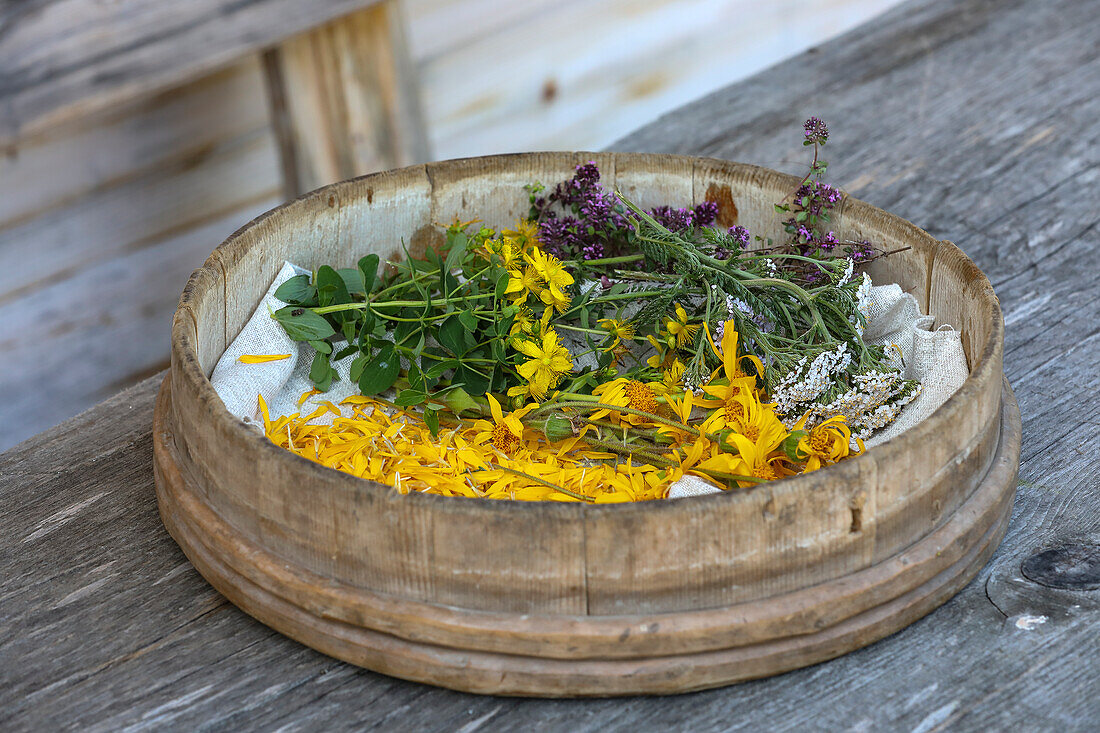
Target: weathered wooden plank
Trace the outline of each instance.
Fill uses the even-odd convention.
[[[643,122],[855,26],[892,6],[898,0],[816,0],[811,4],[788,2],[759,3],[748,0],[652,0],[642,3],[632,0],[503,3],[480,0],[447,3],[439,0],[416,0],[406,3],[412,52],[418,66],[432,149],[438,158],[533,150],[592,149],[602,147]]]
[[[274,130],[280,146],[288,199],[326,184],[364,174],[426,161],[429,156],[425,129],[420,110],[419,91],[405,41],[404,25],[397,0],[383,0],[375,5],[291,39],[264,55]]]
[[[169,336],[176,298],[193,269],[217,243],[244,221],[277,204],[280,198],[271,190],[266,198],[239,204],[237,209],[146,246],[77,270],[68,276],[38,288],[32,297],[14,298],[0,304],[0,344],[4,366],[0,373],[0,392],[6,396],[0,404],[0,448],[7,447],[86,408],[166,366],[169,355]],[[41,388],[26,389],[28,379],[33,379]]]
[[[174,3],[155,0],[123,0],[107,3],[90,0],[37,0],[9,5],[0,10],[0,66],[5,73],[0,85],[0,148],[11,146],[25,136],[129,98],[203,75],[245,55],[370,4],[374,0],[323,0],[307,3],[290,0],[252,0],[244,3],[227,0],[194,0]]]
[[[702,729],[1094,730],[1100,725],[1099,592],[1043,589],[1018,575],[1019,564],[1036,551],[1069,540],[1100,545],[1100,464],[1093,449],[1100,437],[1098,305],[1088,264],[1100,244],[1100,122],[1099,26],[1079,21],[1084,8],[1071,0],[1003,2],[915,2],[816,53],[802,56],[659,122],[617,147],[717,155],[796,169],[797,125],[811,113],[827,118],[835,132],[827,151],[836,178],[854,193],[958,243],[990,276],[1002,301],[1007,327],[1005,365],[1025,416],[1021,483],[1008,537],[980,577],[937,612],[888,639],[827,664],[735,687],[673,698],[590,701],[501,701],[427,688],[355,670],[279,637],[226,605],[205,612],[216,599],[159,525],[151,492],[149,427],[155,379],[123,394],[61,429],[41,435],[0,458],[0,501],[16,510],[0,514],[0,658],[13,661],[0,667],[0,726],[9,729],[155,727],[261,729],[461,728],[603,730],[661,726]]]
[[[268,126],[268,120],[262,72],[258,58],[251,56],[205,78],[177,87],[166,93],[124,104],[24,141],[0,157],[0,228],[10,228],[51,210],[71,205],[79,198],[158,170],[172,171],[172,162],[180,161],[184,168],[202,167],[214,151]]]

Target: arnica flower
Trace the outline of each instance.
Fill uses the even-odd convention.
[[[664,339],[669,349],[679,349],[693,342],[700,328],[700,324],[689,324],[686,310],[679,304],[675,304],[675,318],[666,321]]]
[[[605,352],[613,349],[618,346],[623,341],[633,340],[636,336],[636,331],[634,326],[627,321],[611,318],[597,320],[597,324],[613,338],[612,342],[603,348]]]
[[[474,426],[478,431],[473,438],[478,445],[488,443],[501,452],[510,456],[515,454],[517,450],[524,445],[524,426],[521,420],[526,414],[537,406],[533,404],[512,412],[505,416],[499,403],[491,394],[486,394],[488,400],[493,421],[479,420]]]
[[[708,398],[701,401],[699,406],[714,410],[704,423],[704,429],[714,431],[727,427],[734,427],[736,421],[744,418],[744,404],[739,398],[746,394],[752,399],[756,400],[756,378],[745,373],[741,366],[741,361],[748,361],[756,366],[759,373],[763,374],[763,365],[756,356],[738,356],[738,347],[739,336],[733,320],[724,322],[721,349],[718,349],[710,338],[709,329],[705,332],[714,352],[721,357],[724,380],[714,380],[717,370],[707,385],[703,386],[704,395]],[[713,400],[719,400],[722,404],[715,409]]]
[[[761,402],[755,393],[745,391],[731,398],[724,406],[725,417],[723,421],[726,428],[731,429],[748,438],[758,445],[765,446],[770,450],[776,450],[788,436],[789,432],[776,414],[773,405]]]
[[[740,461],[730,461],[727,454],[720,454],[710,461],[702,461],[698,468],[714,470],[740,475],[752,476],[760,479],[773,480],[793,474],[784,464],[784,455],[777,449],[782,440],[773,445],[766,442],[754,442],[746,436],[734,433],[728,436],[727,440],[737,451]],[[742,486],[752,485],[752,482],[740,482]]]
[[[572,370],[573,366],[570,353],[560,342],[557,332],[549,328],[539,343],[532,340],[526,340],[515,343],[515,348],[530,359],[518,367],[517,371],[527,381],[527,385],[520,385],[509,390],[510,397],[525,393],[540,401],[550,389],[557,386],[563,376]]]
[[[810,429],[798,442],[797,450],[799,458],[807,455],[804,472],[809,472],[827,465],[833,464],[848,456],[851,451],[851,433],[844,416],[834,416]],[[795,426],[794,431],[803,431],[807,416],[803,416]]]
[[[624,378],[619,378],[599,385],[591,392],[600,398],[600,404],[617,407],[626,407],[656,415],[658,407],[657,396],[651,385]],[[591,413],[592,420],[608,416],[617,421],[633,425],[640,425],[649,422],[646,417],[627,413],[620,413],[611,409],[604,409]]]

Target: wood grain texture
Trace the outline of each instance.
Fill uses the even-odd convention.
[[[93,0],[31,0],[0,8],[0,67],[6,71],[0,85],[0,149],[12,146],[24,137],[135,96],[193,79],[288,37],[370,4],[373,0],[326,0],[302,3],[291,0],[252,0],[244,3],[225,0],[193,0],[177,3],[148,0],[124,0],[106,3]]]
[[[373,172],[423,162],[429,158],[425,126],[420,109],[419,89],[405,39],[404,23],[397,0],[383,0],[367,8],[286,41],[265,54],[265,69],[272,107],[272,120],[282,156],[287,198],[292,198],[325,184]]]
[[[672,698],[589,701],[519,701],[466,695],[404,682],[339,663],[274,633],[222,600],[194,570],[163,529],[153,502],[150,423],[158,377],[0,457],[0,498],[14,510],[0,514],[0,656],[14,661],[0,669],[0,725],[9,729],[241,729],[525,729],[599,731],[655,727],[734,730],[1095,730],[1100,724],[1099,593],[1042,588],[1022,577],[1019,564],[1036,552],[1068,541],[1100,543],[1100,466],[1093,448],[1100,438],[1098,355],[1100,310],[1087,264],[1100,242],[1100,68],[1096,57],[1100,28],[1079,20],[1088,8],[1069,0],[993,3],[956,0],[912,3],[878,22],[662,120],[618,147],[726,156],[796,170],[797,125],[809,114],[823,115],[834,129],[828,157],[838,180],[854,193],[956,242],[990,276],[1006,313],[1005,371],[1013,383],[1024,417],[1021,481],[1007,537],[979,577],[939,610],[888,639],[825,664],[733,687]]]
[[[280,189],[277,153],[268,125],[260,64],[252,58],[173,93],[110,111],[75,127],[25,141],[9,156],[0,157],[0,365],[0,448],[5,448],[90,406],[134,382],[163,369],[168,359],[168,340],[158,335],[169,324],[180,287],[211,247],[246,220],[279,202]],[[30,378],[38,388],[25,389]]]

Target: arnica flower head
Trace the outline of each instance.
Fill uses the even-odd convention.
[[[816,117],[810,117],[804,124],[804,135],[806,139],[806,143],[824,145],[828,139],[829,133],[826,123],[822,120]]]
[[[797,448],[800,457],[807,456],[804,472],[809,472],[837,462],[848,456],[851,451],[851,434],[844,416],[834,416],[809,429],[799,440]],[[795,426],[796,431],[804,431],[807,416],[803,415]]]

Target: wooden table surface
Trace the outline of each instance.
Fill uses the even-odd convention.
[[[811,114],[827,119],[834,131],[826,150],[832,182],[959,245],[987,272],[1002,302],[1007,326],[1005,369],[1019,400],[1024,426],[1020,485],[1008,538],[978,578],[942,608],[890,638],[831,662],[740,686],[676,697],[583,701],[545,701],[476,697],[392,679],[330,659],[270,631],[228,604],[197,574],[160,524],[153,492],[150,430],[156,377],[0,455],[0,730],[231,729],[566,729],[577,731],[660,727],[702,729],[1096,730],[1100,728],[1100,438],[1100,289],[1096,285],[1100,235],[1100,7],[1096,0],[918,0],[830,43],[664,117],[615,145],[614,149],[702,154],[798,171],[803,164],[799,124]]]

